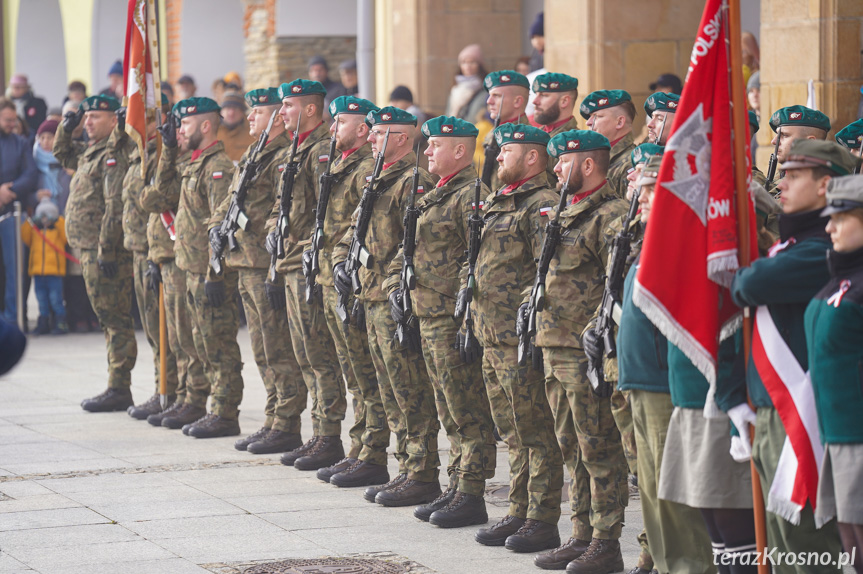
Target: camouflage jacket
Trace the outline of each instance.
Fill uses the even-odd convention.
[[[263,149],[260,158],[258,173],[246,196],[243,211],[249,219],[246,231],[238,229],[235,234],[239,248],[232,252],[226,247],[224,252],[225,262],[231,268],[246,268],[267,269],[270,264],[270,255],[266,250],[266,225],[274,203],[281,174],[280,167],[285,149],[290,145],[290,140],[287,132],[283,132],[270,141]],[[230,205],[233,196],[237,189],[240,172],[247,160],[248,155],[257,144],[256,140],[242,156],[235,172],[230,188],[231,192],[218,207],[210,220],[208,229],[221,225]]]
[[[630,154],[636,146],[633,135],[631,132],[612,145],[607,178],[609,186],[615,191],[620,198],[625,198],[626,196],[628,182],[627,177],[631,162]]]
[[[531,289],[536,273],[536,260],[540,255],[544,227],[548,216],[558,201],[559,196],[549,182],[546,173],[542,172],[507,195],[496,193],[487,196],[483,209],[485,224],[476,267],[477,293],[474,308],[477,329],[475,333],[483,346],[504,345],[517,346],[515,329],[517,312],[522,300],[522,291]],[[467,275],[465,271],[462,286],[466,286]]]
[[[546,283],[546,307],[538,316],[536,344],[542,347],[566,347],[581,348],[580,336],[599,306],[604,288],[604,276],[614,237],[619,230],[621,219],[628,209],[628,203],[617,196],[615,191],[606,183],[601,188],[577,203],[568,205],[560,214],[560,222],[563,228],[560,244],[551,261]]]
[[[496,154],[492,160],[496,167],[493,169],[489,188],[493,190],[499,189],[502,185],[498,177],[497,170],[497,163],[496,159],[497,155]],[[491,144],[497,147],[497,145],[494,141],[494,130],[491,130],[484,140],[483,145],[486,147]],[[514,123],[524,125],[529,125],[530,123],[526,114],[522,113]]]
[[[333,287],[334,283],[332,272],[333,262],[333,250],[351,226],[351,220],[360,200],[367,176],[373,172],[374,160],[370,144],[366,144],[359,148],[342,161],[339,155],[330,171],[335,176],[324,222],[324,244],[320,251],[320,272],[317,279],[320,284]]]
[[[412,191],[412,172],[416,162],[416,154],[412,151],[382,172],[376,188],[380,194],[374,201],[372,215],[365,240],[365,246],[371,254],[371,269],[359,266],[359,276],[363,292],[357,297],[363,301],[386,301],[388,294],[384,289],[383,284],[388,275],[388,266],[396,256],[404,235],[403,221],[404,211],[409,195]],[[343,236],[333,253],[334,263],[346,260],[358,213],[352,219],[352,226]],[[420,185],[430,190],[434,184],[430,175],[420,167]]]
[[[142,207],[150,213],[147,228],[147,239],[149,247],[148,259],[157,263],[161,263],[174,259],[174,243],[164,225],[160,216],[162,212],[170,210],[176,214],[179,203],[179,188],[163,193],[161,189],[156,186],[154,180],[153,184],[145,186],[140,198]],[[183,152],[176,160],[177,171],[181,174],[191,159],[191,152]]]
[[[66,231],[69,244],[73,247],[81,249],[98,249],[98,256],[103,259],[114,260],[116,250],[122,247],[122,185],[128,166],[127,149],[111,135],[93,143],[85,148],[71,140],[61,124],[57,130],[53,150],[54,156],[63,167],[75,170],[66,207]],[[122,134],[128,142],[128,137]]]
[[[549,132],[549,136],[553,137],[566,131],[575,130],[579,129],[577,118],[573,115],[567,122],[562,125],[555,128]],[[557,181],[557,177],[554,171],[559,159],[548,156],[547,172],[549,180],[553,184]]]
[[[141,174],[141,168],[142,157],[136,145],[129,154],[129,166],[123,181],[122,197],[123,201],[123,219],[122,223],[124,238],[124,247],[131,251],[146,252],[148,248],[147,237],[147,229],[148,213],[141,204],[140,198],[146,185],[155,177],[155,169],[158,158],[156,156],[156,141],[152,140],[147,143],[148,163],[145,177]]]
[[[289,235],[285,242],[285,257],[277,262],[276,268],[279,273],[301,270],[302,252],[308,248],[314,224],[314,212],[319,192],[319,176],[325,171],[329,146],[329,131],[325,124],[321,122],[298,147],[295,161],[300,165],[295,178],[291,205],[289,213]],[[266,226],[267,232],[275,228],[278,218],[280,197],[277,190],[276,199]],[[277,168],[282,172],[289,159],[291,150],[290,145],[285,151]]]
[[[414,266],[417,284],[412,296],[414,314],[418,317],[439,317],[453,314],[457,295],[461,284],[467,275],[466,263],[469,238],[469,218],[472,212],[475,198],[475,183],[479,175],[472,165],[461,171],[444,185],[428,189],[416,199],[421,212],[417,224],[417,245],[414,258]],[[389,277],[383,286],[386,293],[399,286],[400,275],[403,267],[403,249],[399,249],[388,270]],[[490,191],[483,184],[479,197],[485,198]]]
[[[180,151],[176,148],[164,148],[155,183],[166,194],[175,193],[179,187],[179,203],[175,223],[176,235],[175,250],[177,266],[184,271],[207,275],[209,280],[220,280],[209,265],[210,251],[208,233],[208,225],[213,212],[228,194],[234,170],[233,163],[224,151],[224,145],[219,141],[205,149],[180,172],[175,161]]]

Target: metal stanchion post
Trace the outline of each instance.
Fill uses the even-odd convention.
[[[17,320],[19,328],[25,332],[24,319],[24,295],[23,290],[24,282],[23,274],[24,270],[23,259],[23,243],[21,235],[22,217],[22,205],[20,201],[13,202],[13,209],[15,224],[15,239],[16,293]]]

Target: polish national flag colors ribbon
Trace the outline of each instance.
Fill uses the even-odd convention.
[[[674,118],[655,189],[655,196],[634,289],[633,301],[669,340],[681,350],[704,375],[710,384],[704,416],[716,416],[719,412],[714,400],[719,340],[731,335],[740,323],[741,313],[731,300],[728,288],[739,265],[737,209],[732,133],[731,84],[726,43],[727,20],[720,0],[707,0],[691,57],[689,71]],[[749,210],[751,259],[757,258],[754,207],[751,196],[745,208]],[[738,134],[746,144],[746,157],[749,158],[748,120],[746,133]],[[746,165],[748,183],[751,179],[751,165]]]

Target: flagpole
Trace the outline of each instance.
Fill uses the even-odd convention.
[[[747,181],[747,162],[744,137],[746,130],[747,117],[742,69],[741,19],[740,0],[726,0],[727,19],[728,25],[727,29],[729,48],[729,70],[731,85],[731,103],[734,169],[736,194],[738,233],[738,254],[740,267],[746,267],[751,264],[750,251],[749,191]],[[756,542],[759,557],[763,556],[767,546],[766,521],[763,495],[759,475],[755,466],[754,460],[750,460]],[[743,336],[745,364],[748,369],[748,359],[751,350],[752,324],[749,307],[743,309]],[[769,574],[769,567],[764,560],[760,560],[757,567],[759,574]],[[750,436],[754,438],[754,429],[750,429]]]

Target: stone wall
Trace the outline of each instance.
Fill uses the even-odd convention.
[[[180,38],[181,28],[182,0],[166,0],[165,5],[165,12],[167,36],[167,77],[172,86],[182,74],[181,67],[181,42]]]
[[[244,0],[244,31],[246,40],[244,45],[245,61],[245,89],[249,90],[278,85],[279,81],[277,66],[277,49],[275,41],[275,0]]]
[[[356,59],[357,42],[355,37],[336,36],[337,37],[284,37],[276,39],[276,66],[279,82],[288,82],[298,78],[307,78],[307,64],[309,59],[317,54],[324,57],[328,63],[329,69],[329,77],[334,80],[339,81],[338,66],[343,61]]]

